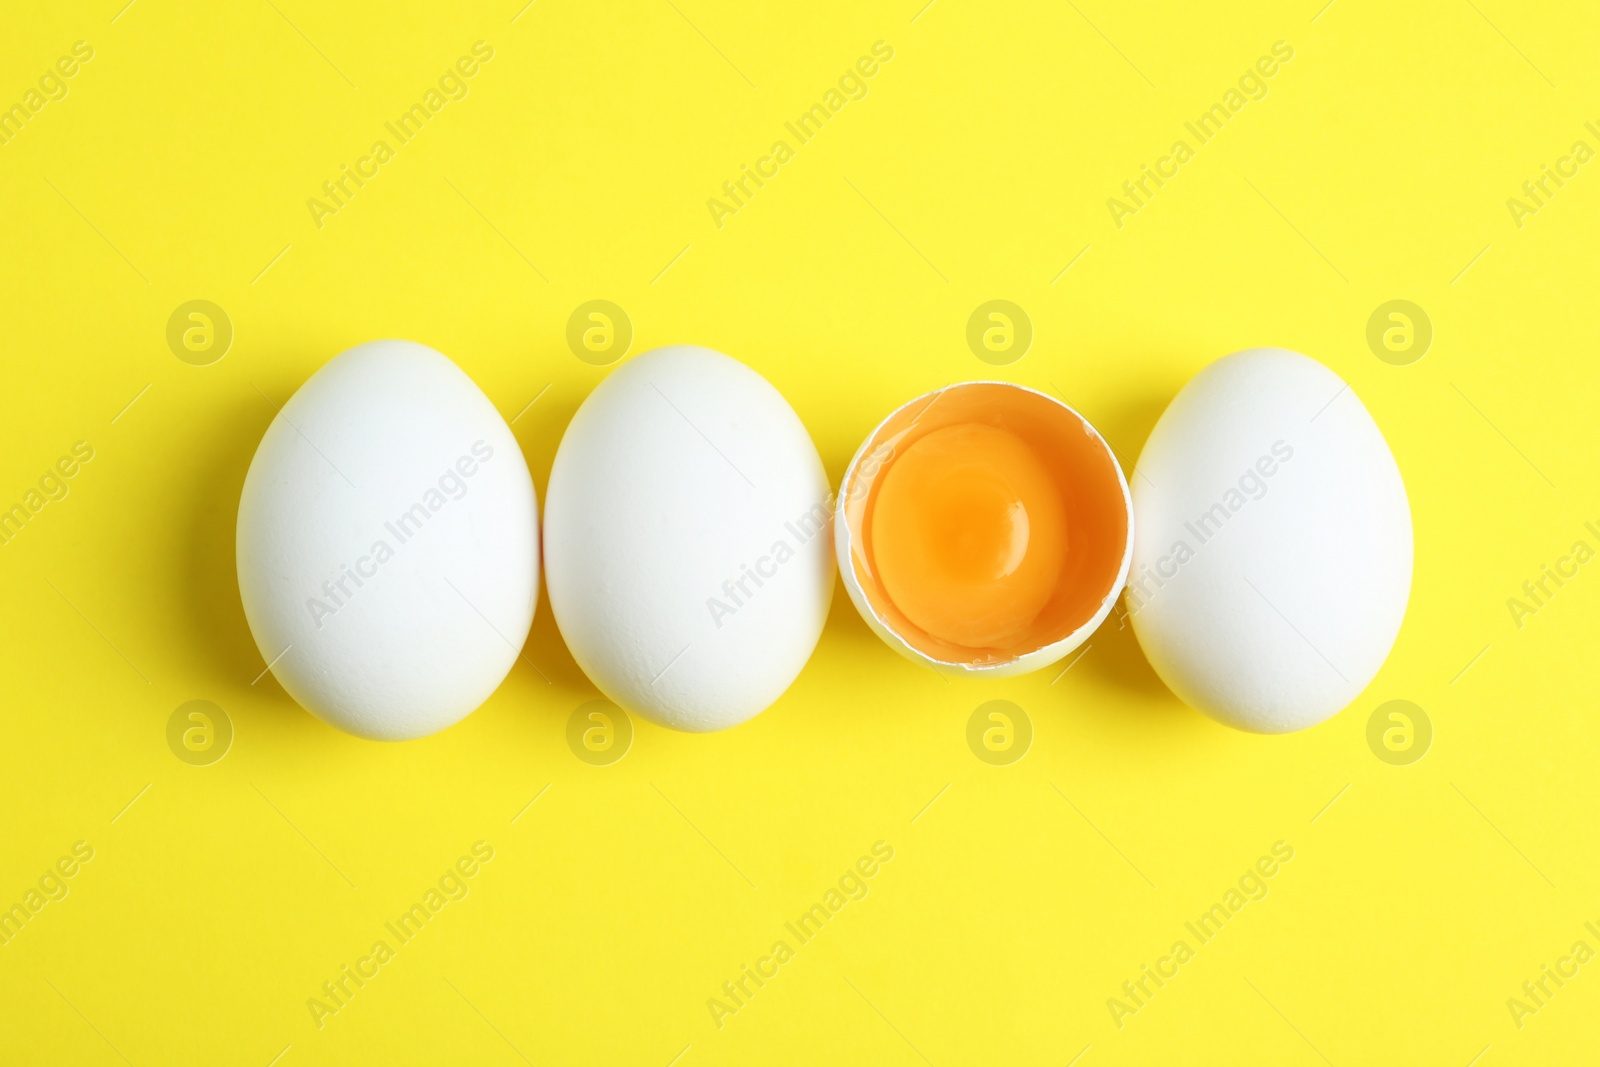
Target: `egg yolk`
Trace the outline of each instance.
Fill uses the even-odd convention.
[[[882,590],[906,618],[934,637],[968,648],[1005,647],[1023,638],[1053,595],[1068,550],[1067,519],[1057,483],[1032,447],[1013,433],[991,425],[963,421],[924,434],[897,456],[880,477],[869,522],[869,536]]]

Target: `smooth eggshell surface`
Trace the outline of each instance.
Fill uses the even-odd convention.
[[[330,724],[362,737],[389,740],[423,737],[461,720],[489,697],[514,664],[532,623],[538,578],[538,521],[534,488],[519,446],[493,404],[451,360],[419,343],[389,340],[358,345],[329,361],[291,397],[265,433],[249,469],[239,505],[236,566],[244,609],[258,648],[289,696]]]
[[[1411,519],[1403,480],[1381,431],[1349,386],[1319,362],[1293,351],[1265,348],[1234,353],[1204,368],[1174,399],[1150,434],[1132,480],[1137,536],[1125,601],[1137,637],[1157,673],[1182,700],[1228,725],[1251,731],[1280,734],[1323,721],[1350,703],[1376,675],[1396,639],[1408,601],[1414,556]]]
[[[557,625],[579,666],[610,700],[659,724],[688,731],[715,731],[745,721],[775,702],[801,670],[817,643],[831,600],[834,575],[829,484],[817,451],[794,410],[761,375],[726,355],[692,345],[649,351],[619,366],[579,407],[559,446],[548,484],[544,533],[547,588]]]

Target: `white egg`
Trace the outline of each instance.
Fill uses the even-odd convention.
[[[291,397],[268,428],[249,469],[239,506],[236,564],[245,613],[259,650],[289,695],[325,722],[364,738],[395,740],[425,736],[461,720],[489,697],[514,664],[532,623],[538,577],[538,519],[534,488],[519,446],[493,404],[453,362],[427,346],[388,339],[359,345],[330,360]]]
[[[598,688],[614,702],[659,724],[688,731],[712,731],[741,723],[777,701],[810,658],[828,613],[834,578],[829,484],[817,451],[798,417],[779,393],[756,372],[725,355],[698,346],[674,346],[647,352],[618,367],[581,405],[560,443],[548,486],[544,529],[546,580],[555,620],[576,661]]]
[[[1184,701],[1232,727],[1266,733],[1289,732],[1319,723],[1352,702],[1376,675],[1396,639],[1408,602],[1413,556],[1411,516],[1400,472],[1379,428],[1349,386],[1319,362],[1293,351],[1267,348],[1238,352],[1212,363],[1187,384],[1159,419],[1140,457],[1132,484],[1138,536],[1125,602],[1143,651],[1164,681]]]

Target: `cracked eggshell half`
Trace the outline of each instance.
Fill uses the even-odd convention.
[[[338,729],[369,739],[396,740],[422,737],[454,724],[487,700],[513,666],[532,624],[538,579],[538,515],[534,487],[518,443],[490,400],[452,360],[419,343],[385,339],[356,346],[329,360],[283,405],[256,450],[243,486],[237,521],[237,571],[243,607],[258,649],[290,697]]]
[[[1139,642],[1160,677],[1183,701],[1228,725],[1253,732],[1282,733],[1314,726],[1350,704],[1374,678],[1394,644],[1407,607],[1413,567],[1413,531],[1405,486],[1383,434],[1352,389],[1322,363],[1295,351],[1264,347],[1235,353],[1208,365],[1179,392],[1155,425],[1136,466],[1134,500],[1139,532],[1125,603]]]
[[[846,590],[869,627],[902,655],[948,674],[1001,676],[1026,673],[1055,663],[1083,643],[1108,616],[1128,575],[1133,541],[1133,513],[1128,484],[1107,442],[1080,414],[1051,396],[1008,382],[971,382],[952,385],[912,400],[888,416],[863,442],[844,475],[834,517],[835,551]]]
[[[835,571],[829,531],[830,485],[815,446],[795,411],[764,377],[733,358],[699,346],[671,346],[644,353],[620,365],[584,400],[561,439],[548,484],[544,530],[547,590],[558,627],[579,666],[609,700],[660,725],[687,731],[716,731],[742,723],[774,703],[799,674],[818,642],[831,602]]]

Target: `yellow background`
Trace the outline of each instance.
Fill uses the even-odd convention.
[[[1,504],[10,506],[79,439],[96,455],[0,554],[4,743],[0,748],[0,905],[17,901],[79,839],[96,855],[0,953],[0,1058],[9,1063],[818,1063],[1579,1063],[1596,1056],[1600,964],[1590,963],[1519,1030],[1505,1003],[1600,921],[1594,657],[1600,568],[1588,566],[1519,630],[1505,604],[1600,519],[1593,347],[1600,164],[1590,163],[1519,229],[1505,203],[1600,120],[1600,19],[1579,3],[1540,11],[1502,0],[1196,5],[906,3],[734,4],[717,0],[349,4],[105,2],[10,5],[0,37],[0,103],[18,100],[79,39],[96,54],[0,154]],[[1064,393],[1132,460],[1164,405],[1196,370],[1227,351],[1269,343],[1314,354],[1352,384],[1388,437],[1410,491],[1417,538],[1412,604],[1389,663],[1351,708],[1301,735],[1257,738],[1218,726],[1175,701],[1113,620],[1069,673],[952,683],[899,658],[867,631],[841,590],[813,661],[783,700],[746,726],[705,737],[638,725],[632,752],[612,767],[585,766],[565,744],[567,716],[593,696],[542,603],[522,663],[470,719],[428,740],[380,745],[341,735],[294,706],[264,670],[241,611],[233,562],[234,516],[246,467],[275,407],[339,350],[375,337],[411,337],[454,357],[509,419],[549,388],[514,424],[541,494],[563,426],[604,373],[567,349],[567,316],[593,297],[625,307],[640,350],[696,342],[743,358],[783,390],[811,431],[834,481],[869,428],[907,398],[950,381],[997,376]],[[896,850],[870,887],[719,1030],[705,1005],[879,839]],[[479,839],[496,849],[471,886],[319,1030],[305,1005]],[[495,57],[339,214],[316,227],[305,204],[480,38]],[[1120,1030],[1106,1005],[1279,839],[1296,852],[1254,902]],[[1281,39],[1295,57],[1144,209],[1117,229],[1105,203]],[[894,60],[720,230],[705,203],[881,39]],[[968,314],[995,297],[1026,308],[1037,336],[1022,361],[991,369],[966,348]],[[1368,715],[1388,699],[1414,700],[1434,722],[1432,750],[1410,767],[1381,763],[1365,743]],[[1036,737],[1020,763],[986,766],[964,740],[972,709],[1000,697],[1026,708]],[[200,297],[224,307],[237,335],[220,363],[180,363],[164,340],[172,309]],[[1367,349],[1367,317],[1395,297],[1425,308],[1436,338],[1420,363],[1389,367]],[[223,707],[237,735],[220,763],[189,767],[167,748],[167,718],[191,698]]]

